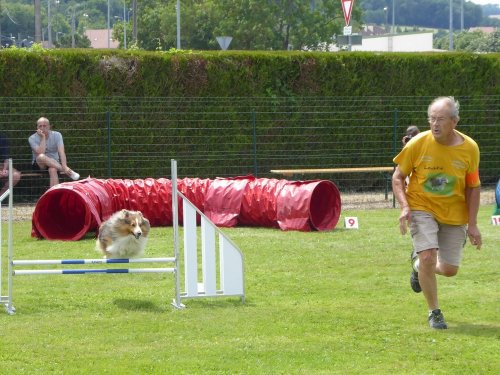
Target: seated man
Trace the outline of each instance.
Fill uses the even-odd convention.
[[[0,180],[5,180],[4,184],[0,190],[0,196],[6,191],[8,190],[9,186],[8,176],[9,176],[8,162],[9,156],[9,148],[8,139],[1,134],[0,135],[0,160],[3,160],[3,165],[0,171]],[[21,178],[21,173],[13,168],[12,172],[13,176],[13,180],[12,183],[14,187],[17,184]]]
[[[59,183],[58,172],[64,173],[74,180],[78,180],[81,176],[68,167],[63,140],[61,133],[56,131],[51,130],[51,126],[47,118],[42,117],[37,120],[37,131],[29,137],[29,141],[32,151],[32,165],[34,169],[48,169],[51,187]]]

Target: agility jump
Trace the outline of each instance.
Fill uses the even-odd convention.
[[[0,246],[0,301],[4,306],[8,314],[14,314],[16,310],[13,305],[13,276],[24,275],[55,274],[63,275],[102,274],[149,273],[173,273],[175,278],[175,297],[171,305],[177,308],[183,308],[182,299],[216,297],[223,296],[227,297],[234,296],[240,297],[243,303],[245,298],[244,283],[243,256],[238,247],[179,191],[177,187],[177,162],[172,159],[172,192],[174,257],[123,259],[82,259],[14,260],[12,233],[12,176],[9,175],[10,186],[8,191],[0,197],[0,205],[8,196],[9,200],[8,241],[8,288],[7,295],[3,295],[2,282],[2,250]],[[173,267],[137,268],[91,268],[83,269],[79,268],[65,269],[13,269],[20,266],[71,265],[84,265],[119,264],[122,263],[173,263]],[[184,287],[185,291],[181,292],[180,280],[181,272],[180,265],[179,220],[178,199],[182,200],[184,236],[183,246],[184,268]],[[201,254],[197,251],[197,220],[199,216],[201,224]],[[218,237],[219,272],[217,273],[216,248]],[[201,255],[201,280],[199,280],[198,263]],[[12,161],[9,159],[9,171],[12,171]],[[0,226],[0,245],[2,232]]]

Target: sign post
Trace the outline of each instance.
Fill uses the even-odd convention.
[[[346,27],[344,29],[344,35],[349,37],[349,51],[351,51],[352,47],[351,40],[352,28],[348,25],[350,25],[350,21],[352,9],[354,4],[354,0],[341,0],[345,23]]]

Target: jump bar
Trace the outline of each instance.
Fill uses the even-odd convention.
[[[59,269],[51,270],[16,270],[13,272],[15,276],[20,275],[32,275],[53,274],[70,275],[68,274],[77,275],[81,274],[102,273],[108,274],[119,273],[121,274],[126,273],[174,273],[176,268],[137,268],[135,269],[71,269],[63,270]]]
[[[12,262],[13,266],[26,265],[38,265],[75,264],[107,264],[130,263],[148,263],[159,262],[157,263],[175,262],[175,257],[167,257],[165,258],[133,258],[99,259],[84,259],[62,260],[17,260]]]

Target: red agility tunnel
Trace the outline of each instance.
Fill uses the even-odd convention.
[[[341,202],[339,190],[331,181],[322,180],[314,181],[293,181],[270,179],[257,179],[252,176],[210,179],[187,178],[178,180],[178,188],[196,207],[218,226],[230,227],[240,225],[282,228],[282,230],[322,231],[334,229],[341,213]],[[158,179],[151,178],[131,180],[109,179],[105,180],[88,178],[80,181],[63,183],[51,188],[41,196],[35,208],[32,219],[32,236],[52,240],[79,240],[90,232],[96,232],[103,221],[120,209],[139,210],[148,218],[152,226],[172,226],[172,185],[170,180],[162,178]],[[182,210],[179,210],[179,218],[182,222]]]

